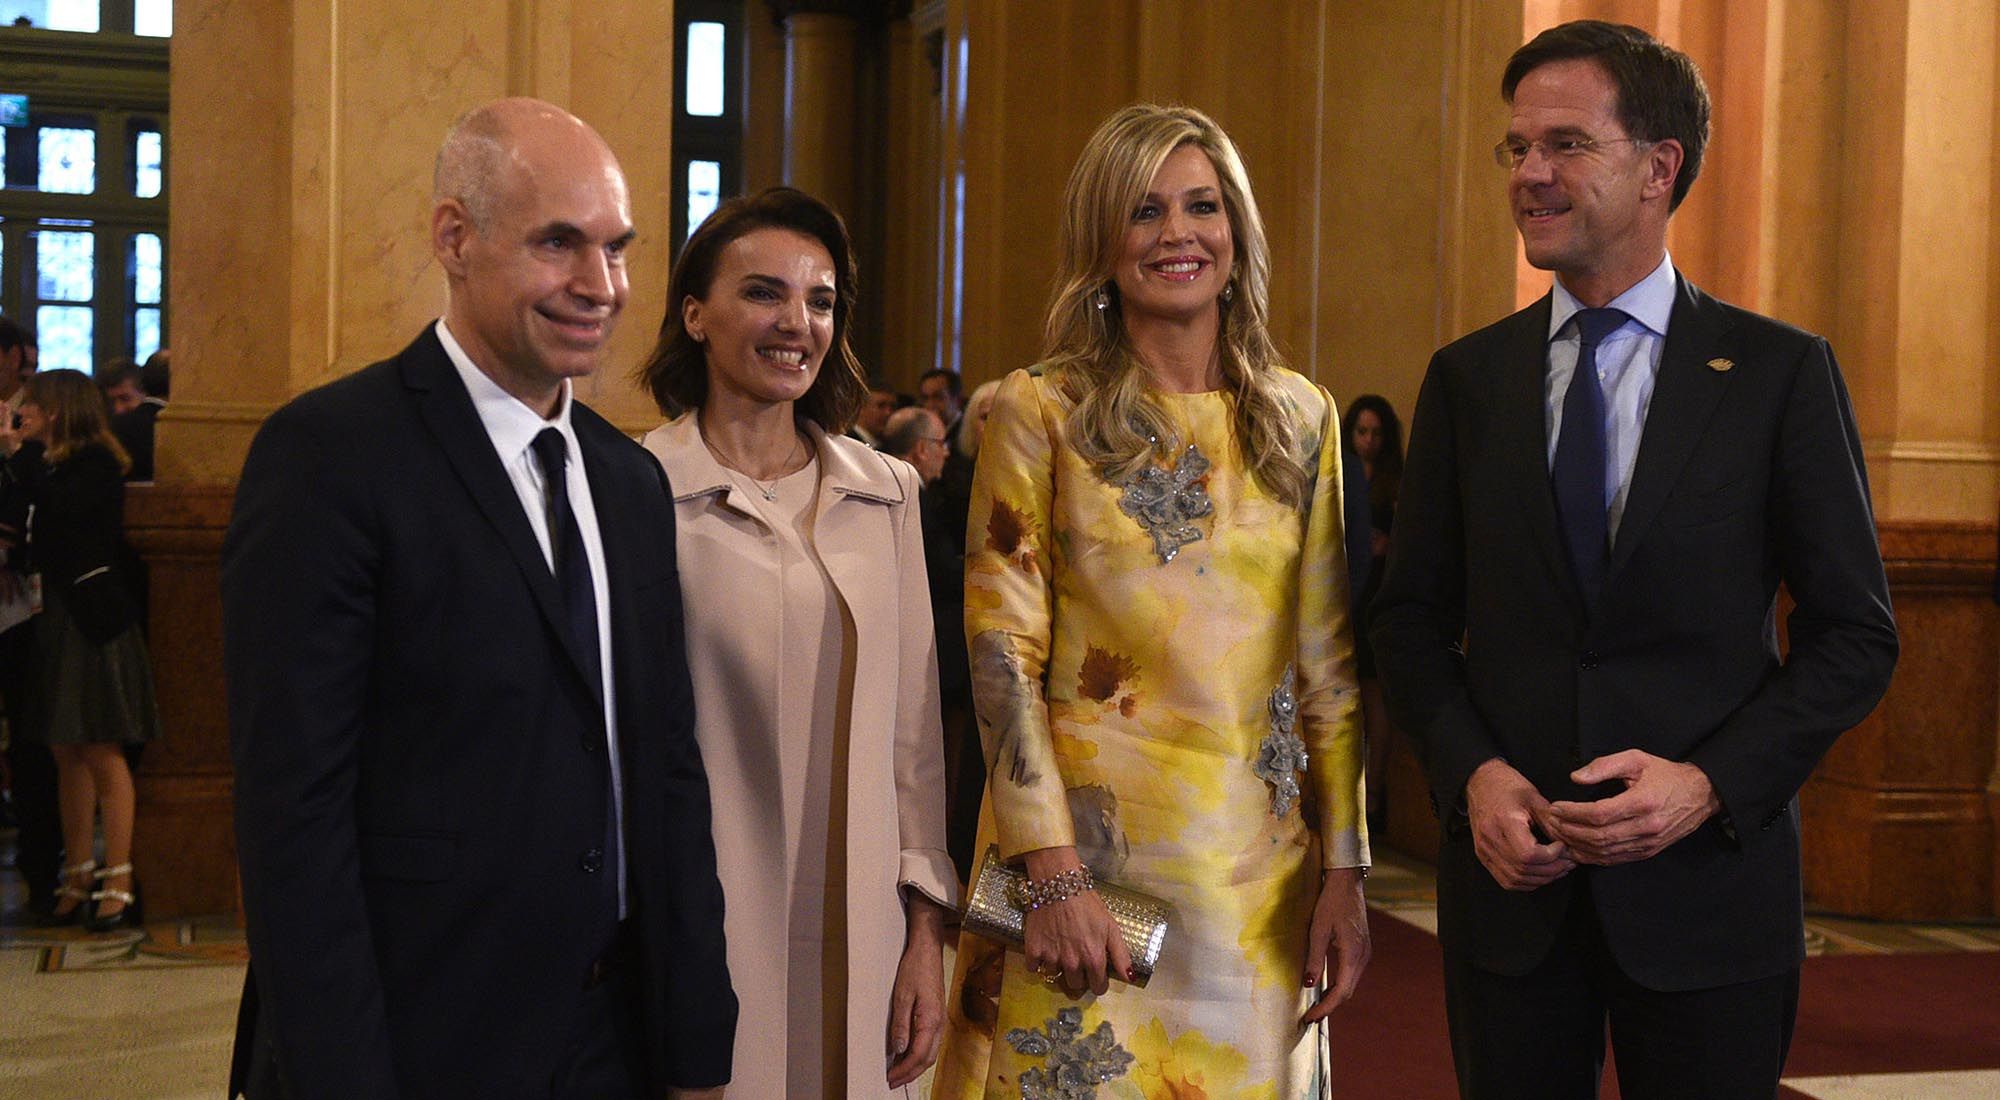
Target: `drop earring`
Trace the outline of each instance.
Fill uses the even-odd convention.
[[[1107,288],[1101,287],[1093,294],[1092,303],[1096,310],[1101,313],[1108,309],[1110,302]]]

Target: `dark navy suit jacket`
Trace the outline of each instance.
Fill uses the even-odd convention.
[[[618,919],[605,850],[610,785],[602,709],[566,626],[558,586],[464,386],[431,329],[398,356],[295,399],[260,429],[243,472],[223,556],[222,584],[238,843],[252,963],[236,1058],[239,1071],[265,1042],[292,1097],[543,1096],[568,1044],[585,977]],[[694,738],[670,495],[657,462],[580,403],[572,415],[600,526],[610,587],[612,655],[623,778],[630,926],[639,942],[642,1031],[655,1088],[712,1086],[728,1080],[736,1006],[727,975],[707,784]]]
[[[1548,954],[1579,876],[1586,875],[1608,944],[1626,973],[1650,989],[1714,988],[1784,972],[1804,957],[1796,793],[1837,736],[1863,719],[1885,691],[1898,649],[1853,410],[1830,349],[1822,338],[1714,300],[1681,279],[1620,527],[1598,604],[1586,607],[1562,547],[1547,464],[1544,389],[1550,298],[1439,350],[1431,362],[1415,412],[1386,579],[1374,607],[1371,634],[1393,713],[1422,756],[1444,828],[1439,871],[1440,938],[1485,970],[1522,975]],[[1525,894],[1503,890],[1477,860],[1461,807],[1466,779],[1486,759],[1502,756],[1551,800],[1598,797],[1567,778],[1582,762],[1630,747],[1702,767],[1722,803],[1722,813],[1652,860],[1587,869]],[[1794,599],[1783,661],[1774,624],[1779,585]]]

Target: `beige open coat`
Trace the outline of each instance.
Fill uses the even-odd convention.
[[[904,942],[903,887],[914,889],[947,906],[956,904],[956,877],[945,848],[941,738],[934,640],[914,469],[857,442],[812,429],[820,476],[812,540],[860,639],[854,663],[846,770],[847,1091],[849,1098],[886,1097],[886,1054],[890,993]],[[707,617],[732,637],[687,639],[697,710],[697,731],[714,803],[713,829],[727,906],[725,924],[731,978],[741,1003],[730,1096],[783,1097],[788,960],[786,888],[791,879],[785,827],[776,809],[777,760],[734,731],[770,726],[784,670],[779,659],[782,584],[762,519],[702,442],[694,415],[685,415],[650,432],[642,441],[664,466],[675,499],[679,569],[687,603],[728,600],[729,615]],[[740,668],[725,674],[710,653],[755,653],[762,646],[769,654],[747,681]]]

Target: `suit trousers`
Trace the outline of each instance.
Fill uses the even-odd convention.
[[[1775,1095],[1796,1019],[1800,971],[1795,967],[1776,976],[1709,989],[1667,993],[1644,988],[1625,975],[1606,944],[1591,895],[1589,869],[1573,872],[1571,904],[1550,955],[1528,974],[1512,977],[1478,969],[1462,952],[1444,951],[1447,1014],[1461,1097],[1465,1100],[1595,1100],[1602,1076],[1607,1022],[1621,1094],[1627,1100],[1771,1100]]]
[[[581,983],[579,1004],[563,1058],[551,1081],[547,1094],[553,1100],[639,1100],[646,1095],[645,1049],[638,1029],[642,1010],[638,981],[638,953],[628,935],[621,934],[598,966]],[[278,1061],[274,1038],[278,1033],[274,1019],[265,1011],[256,1030],[256,1048],[247,1054],[239,1049],[235,1057],[246,1063],[231,1073],[242,1084],[239,1095],[249,1100],[283,1100],[291,1094]],[[264,1010],[247,996],[240,1012],[257,1013]]]

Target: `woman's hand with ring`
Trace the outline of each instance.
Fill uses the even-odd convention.
[[[1131,962],[1117,925],[1100,897],[1092,890],[1028,911],[1024,917],[1024,948],[1030,968],[1074,997],[1088,991],[1099,996],[1107,992],[1110,975],[1131,980]],[[1083,866],[1071,846],[1038,850],[1025,855],[1030,879],[1040,881]]]

